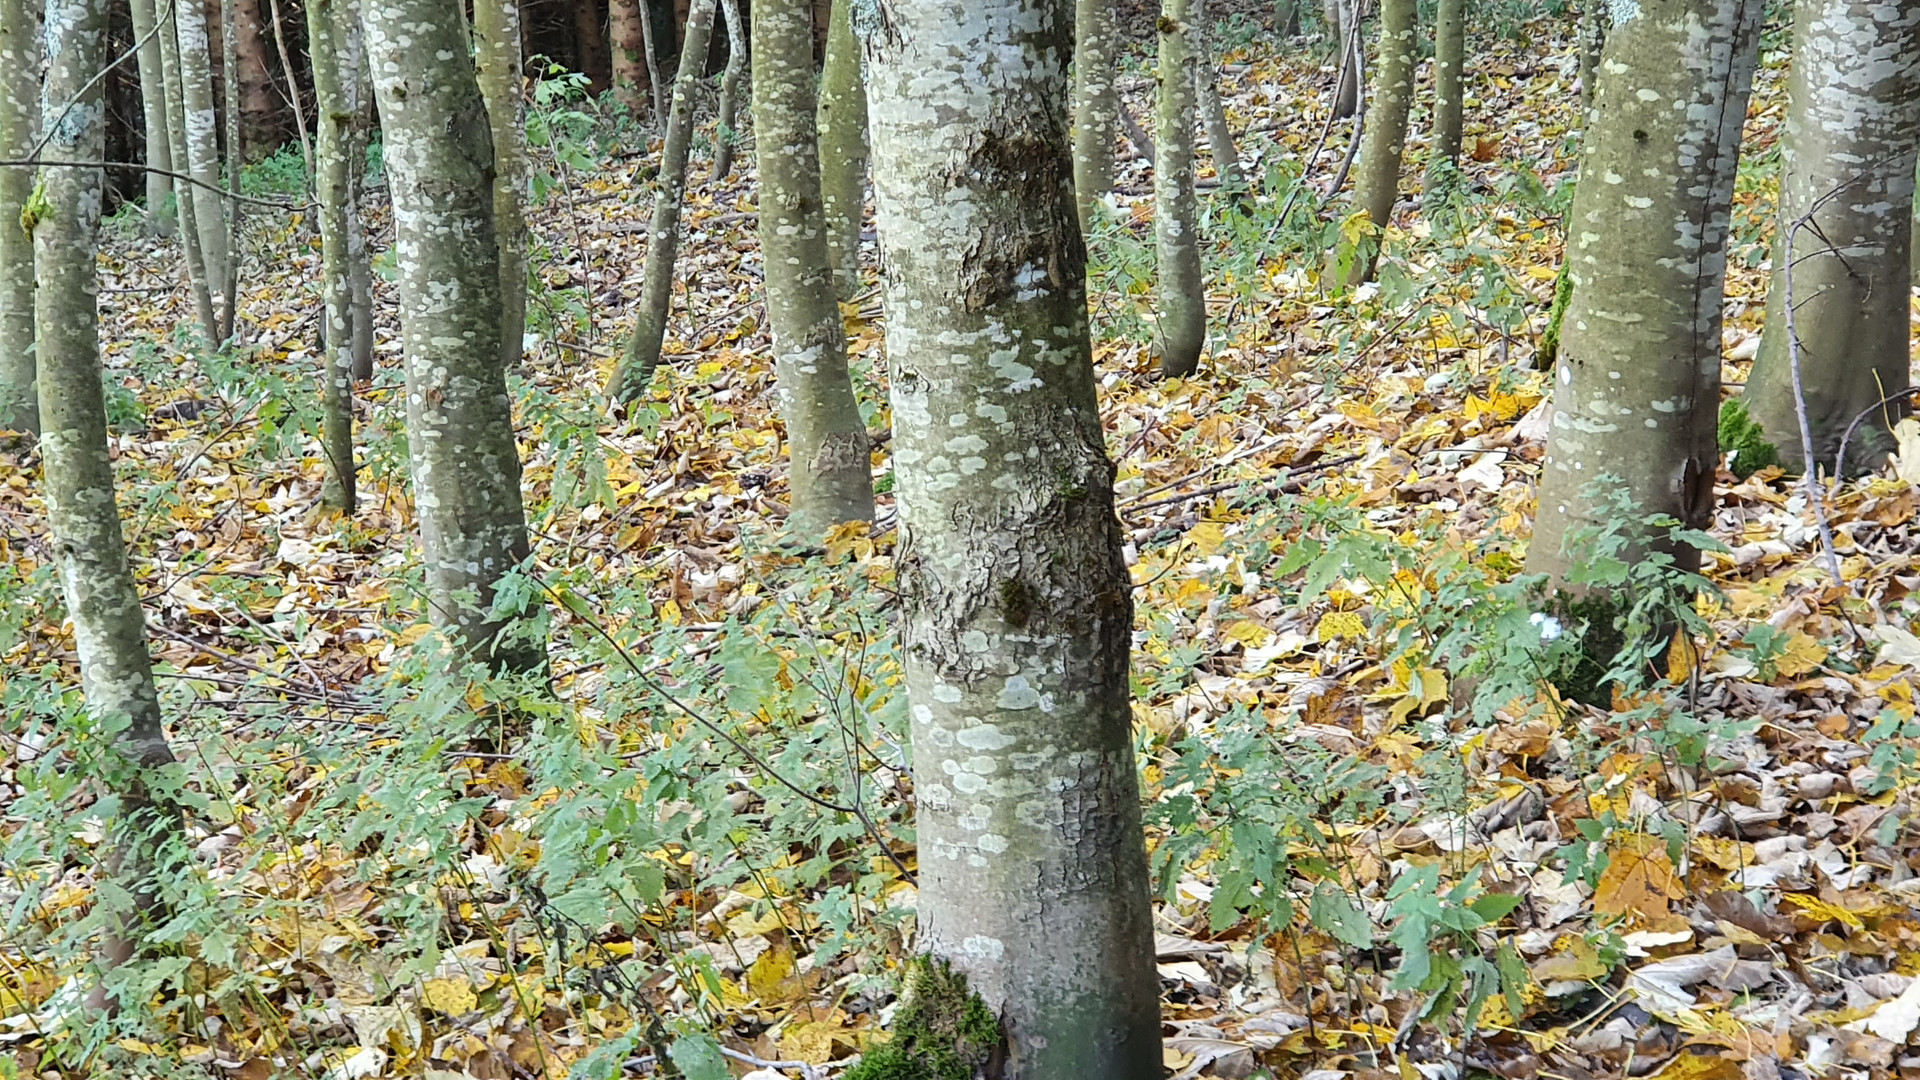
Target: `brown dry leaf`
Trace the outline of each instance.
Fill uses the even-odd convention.
[[[1657,838],[1643,836],[1626,840],[1622,849],[1615,852],[1595,889],[1592,906],[1597,913],[1636,916],[1642,925],[1656,930],[1673,921],[1670,903],[1687,897],[1687,889]]]

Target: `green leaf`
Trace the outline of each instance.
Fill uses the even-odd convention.
[[[1308,916],[1311,924],[1344,944],[1354,948],[1371,948],[1374,943],[1373,927],[1367,916],[1348,895],[1328,883],[1322,883],[1313,894],[1309,902]]]
[[[678,1037],[669,1049],[669,1056],[687,1080],[731,1080],[732,1074],[716,1040],[709,1034],[702,1032]]]
[[[1468,907],[1487,923],[1496,923],[1518,907],[1523,898],[1518,895],[1506,893],[1490,893],[1477,898],[1469,903]]]

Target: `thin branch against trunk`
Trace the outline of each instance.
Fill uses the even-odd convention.
[[[288,99],[294,119],[306,175],[310,184],[314,176],[315,165],[312,146],[301,93],[294,76],[295,69],[289,51],[283,29],[279,0],[268,0],[274,41],[284,72],[288,88]]]

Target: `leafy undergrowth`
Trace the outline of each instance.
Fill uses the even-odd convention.
[[[1912,827],[1915,461],[1831,496],[1842,583],[1832,583],[1802,493],[1771,469],[1723,486],[1704,578],[1617,556],[1631,528],[1584,538],[1604,606],[1556,607],[1517,582],[1546,426],[1533,346],[1547,319],[1573,147],[1573,54],[1541,23],[1483,42],[1469,101],[1469,159],[1451,194],[1401,211],[1376,286],[1336,288],[1338,264],[1371,238],[1322,203],[1348,128],[1311,159],[1332,78],[1319,45],[1229,27],[1228,109],[1260,189],[1238,209],[1210,200],[1211,360],[1192,381],[1151,377],[1151,206],[1135,162],[1092,242],[1097,361],[1136,589],[1135,707],[1153,856],[1169,1068],[1175,1076],[1747,1076],[1907,1074],[1920,997]],[[881,519],[806,550],[781,539],[784,463],[760,312],[750,176],[695,184],[667,371],[644,408],[615,424],[597,403],[637,282],[649,188],[632,134],[548,82],[533,117],[544,159],[529,361],[515,379],[536,559],[506,599],[540,606],[554,645],[554,695],[450,668],[422,624],[388,284],[378,375],[362,392],[363,508],[348,521],[321,513],[311,384],[317,243],[296,219],[255,217],[243,300],[247,355],[216,356],[190,343],[173,250],[117,230],[102,261],[114,453],[174,744],[190,775],[191,832],[164,885],[173,916],[153,934],[155,958],[109,976],[133,1008],[112,1019],[83,1009],[84,964],[110,906],[91,746],[47,552],[31,449],[0,455],[0,624],[8,762],[0,777],[0,1068],[24,1075],[606,1077],[672,1067],[685,1076],[835,1074],[883,1035],[912,945],[912,787],[891,621],[891,472],[876,452]],[[1728,294],[1728,382],[1739,383],[1757,337],[1781,77],[1772,55],[1754,105]],[[857,385],[875,429],[887,426],[879,304],[872,293],[848,311]],[[1150,84],[1136,67],[1127,91],[1138,112]],[[1680,624],[1681,645],[1632,632]]]

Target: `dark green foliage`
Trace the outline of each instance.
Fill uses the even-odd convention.
[[[1604,589],[1577,594],[1560,591],[1543,606],[1561,625],[1572,628],[1577,636],[1578,648],[1557,655],[1558,662],[1547,675],[1564,699],[1607,708],[1611,700],[1611,688],[1607,677],[1626,642],[1621,624],[1623,613],[1616,598]]]
[[[1543,334],[1536,354],[1534,366],[1536,370],[1548,370],[1556,363],[1565,311],[1571,298],[1572,284],[1569,271],[1570,264],[1563,260],[1556,277],[1548,324]]]
[[[969,990],[965,977],[940,958],[923,955],[910,961],[890,1041],[867,1052],[860,1063],[846,1073],[846,1080],[970,1080],[1000,1045],[1002,1036],[998,1022],[978,995]]]
[[[1727,457],[1728,468],[1740,479],[1745,479],[1761,469],[1781,464],[1776,446],[1765,439],[1761,425],[1751,417],[1743,399],[1733,397],[1722,404],[1718,421],[1718,446]]]

